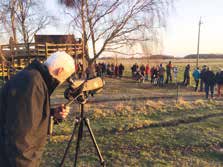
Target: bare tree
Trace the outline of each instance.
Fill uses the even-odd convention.
[[[15,14],[17,6],[17,0],[3,0],[0,2],[1,14],[0,18],[1,22],[6,30],[10,35],[11,37],[12,35],[13,41],[17,42],[16,24],[16,18]]]
[[[60,0],[60,3],[65,4],[66,7],[68,7],[66,13],[72,16],[72,22],[75,28],[75,30],[81,32],[83,38],[84,46],[86,49],[90,47],[92,48],[92,53],[85,51],[85,55],[86,59],[90,64],[104,52],[106,51],[109,52],[116,50],[120,50],[124,46],[129,45],[133,45],[138,41],[146,41],[151,39],[149,37],[141,34],[155,26],[159,25],[164,17],[167,9],[172,0],[108,0]],[[90,58],[91,53],[94,58]]]
[[[18,25],[18,30],[22,36],[24,43],[28,43],[32,41],[35,34],[42,29],[46,27],[50,22],[51,17],[47,15],[46,16],[46,12],[44,12],[44,8],[42,5],[43,2],[40,0],[17,0],[18,2],[18,9],[16,13]]]
[[[4,25],[5,28],[10,35],[11,36],[13,36],[14,41],[17,41],[18,37],[25,43],[28,43],[32,41],[35,33],[36,33],[47,26],[49,24],[52,17],[47,15],[45,11],[44,12],[43,0],[1,0],[0,5],[2,9],[2,18],[1,20]]]

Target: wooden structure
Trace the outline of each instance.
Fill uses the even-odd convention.
[[[23,69],[26,66],[33,60],[36,59],[43,61],[49,56],[53,53],[57,51],[64,51],[71,55],[75,60],[75,64],[80,58],[83,62],[83,47],[82,40],[80,39],[75,39],[73,35],[35,35],[35,42],[33,43],[19,43],[15,44],[11,43],[6,45],[0,45],[0,52],[1,60],[0,75],[4,77],[5,76],[10,77],[10,74],[12,74],[19,70]]]

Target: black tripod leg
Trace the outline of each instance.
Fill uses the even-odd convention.
[[[97,150],[98,157],[100,158],[101,165],[104,166],[105,166],[105,162],[100,151],[99,147],[98,146],[95,138],[92,130],[90,126],[90,122],[89,119],[85,118],[84,120],[89,132],[90,132],[90,135],[93,142],[96,150]]]
[[[72,134],[69,141],[64,154],[60,164],[60,167],[64,166],[63,165],[68,152],[72,141],[73,140],[76,129],[79,123],[79,120],[77,119],[76,118],[75,123]]]
[[[75,159],[74,163],[74,167],[78,166],[77,165],[78,151],[79,153],[80,142],[82,138],[83,130],[83,123],[84,125],[83,119],[81,119],[80,126],[79,125],[78,135],[76,147]]]

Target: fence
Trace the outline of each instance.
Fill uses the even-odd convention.
[[[24,68],[27,65],[34,59],[37,59],[41,61],[45,60],[48,56],[54,52],[59,51],[64,51],[71,55],[75,60],[76,63],[78,58],[83,60],[82,42],[79,43],[71,44],[58,44],[46,43],[42,44],[38,43],[26,43],[28,44],[23,43],[4,45],[0,45],[0,55],[1,59],[0,72],[0,76],[9,78],[10,73],[13,73]]]

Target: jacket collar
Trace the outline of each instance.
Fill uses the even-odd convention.
[[[60,82],[56,79],[51,76],[53,75],[50,75],[48,68],[43,64],[36,60],[35,60],[26,68],[29,69],[35,69],[39,71],[47,86],[49,95],[51,95],[55,89],[59,84]]]

